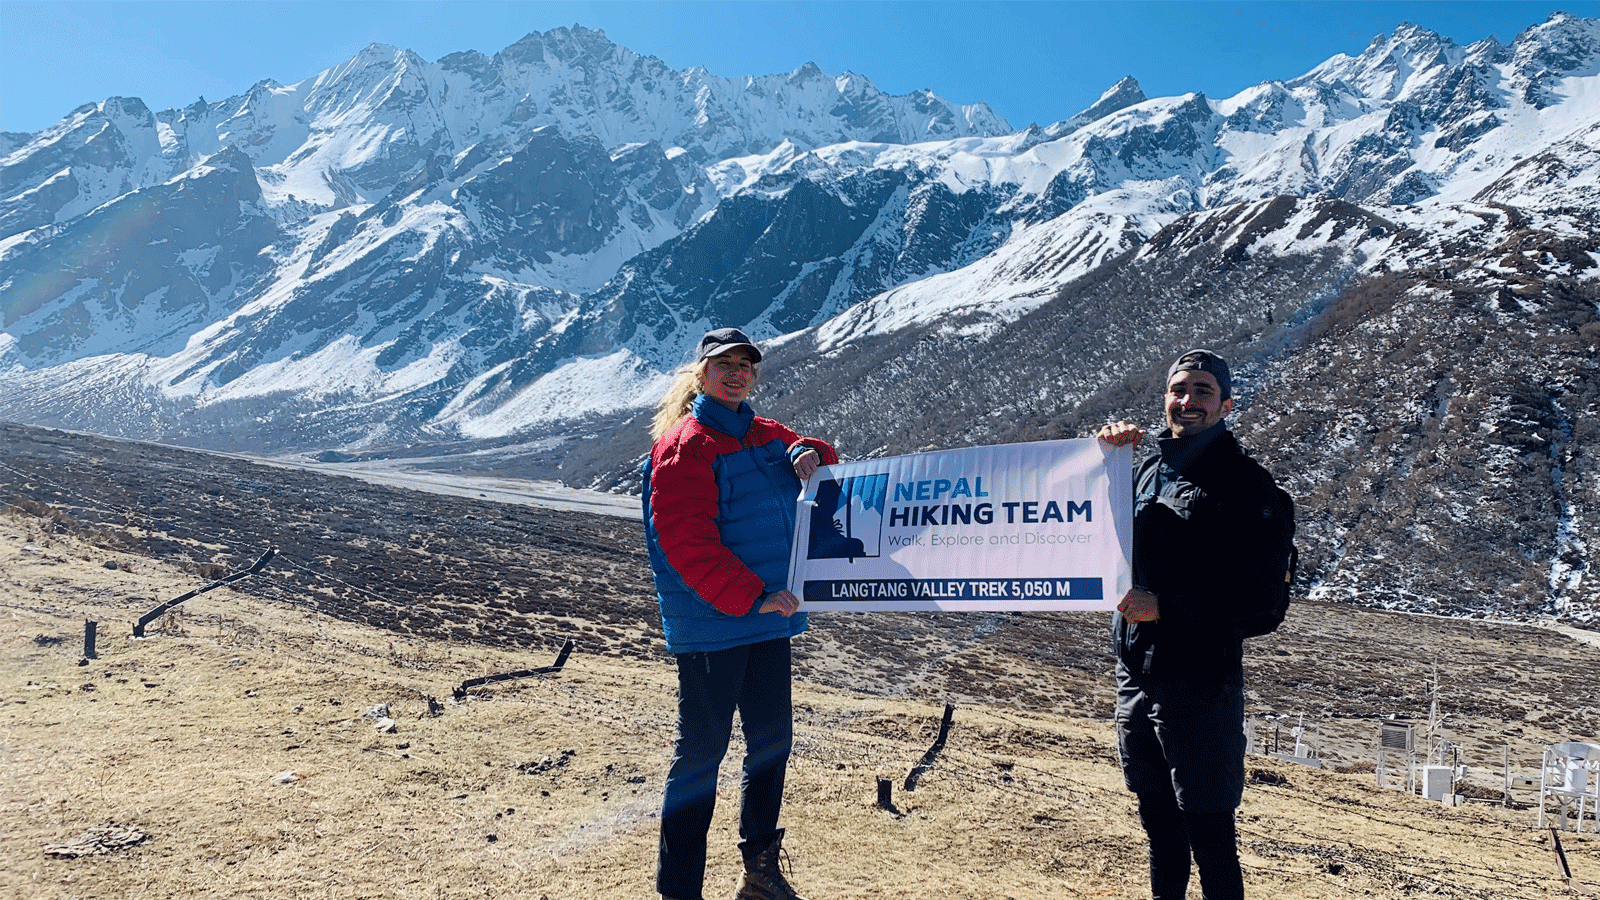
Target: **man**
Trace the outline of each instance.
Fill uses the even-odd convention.
[[[1158,436],[1159,452],[1138,467],[1134,482],[1133,587],[1121,600],[1112,622],[1118,696],[1115,719],[1125,783],[1137,796],[1140,819],[1148,838],[1151,888],[1154,900],[1183,900],[1189,879],[1191,859],[1199,869],[1204,900],[1235,900],[1244,896],[1233,815],[1243,795],[1244,765],[1241,599],[1260,595],[1262,578],[1283,577],[1250,562],[1250,547],[1236,546],[1240,534],[1249,534],[1249,516],[1271,515],[1264,499],[1274,489],[1271,475],[1245,453],[1224,422],[1234,406],[1228,362],[1208,350],[1194,350],[1182,355],[1168,370],[1164,403],[1167,429]],[[1137,445],[1145,433],[1132,423],[1118,422],[1102,427],[1097,436],[1112,446]]]

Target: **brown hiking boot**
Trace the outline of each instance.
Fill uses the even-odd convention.
[[[783,832],[780,828],[778,835],[769,846],[754,857],[744,860],[745,872],[734,900],[803,900],[788,883],[781,869],[789,867],[787,853],[781,848]]]

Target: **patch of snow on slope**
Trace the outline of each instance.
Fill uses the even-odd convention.
[[[1342,222],[1330,217],[1320,222],[1314,230],[1308,230],[1313,223],[1323,216],[1323,209],[1316,203],[1301,203],[1296,205],[1294,211],[1280,226],[1255,238],[1248,246],[1248,252],[1252,255],[1263,253],[1279,256],[1289,257],[1309,246],[1340,246],[1353,255],[1356,262],[1382,255],[1387,248],[1395,242],[1396,234],[1386,228],[1380,231],[1342,228]]]
[[[984,311],[989,329],[1017,318],[1048,301],[1063,285],[1093,270],[1111,258],[1130,249],[1172,218],[1133,214],[1124,199],[1101,195],[1046,223],[1017,229],[1002,248],[965,268],[902,285],[866,300],[817,328],[818,350],[830,352],[867,336],[887,333],[969,312]]]
[[[672,377],[652,370],[630,351],[619,351],[605,356],[572,360],[528,385],[503,404],[483,415],[453,403],[434,420],[434,424],[454,424],[463,436],[470,438],[497,438],[540,424],[577,420],[591,414],[603,414],[650,406],[664,393]],[[474,393],[470,387],[461,396]]]
[[[298,392],[309,398],[320,400],[348,392],[369,393],[381,378],[374,360],[387,346],[362,347],[355,336],[344,335],[319,350],[304,356],[296,354],[256,366],[228,384],[203,390],[199,399],[202,403],[236,399],[284,391]]]
[[[720,197],[728,197],[749,187],[771,172],[779,171],[802,155],[802,151],[786,139],[771,151],[761,155],[737,157],[721,161],[707,168],[705,172]]]

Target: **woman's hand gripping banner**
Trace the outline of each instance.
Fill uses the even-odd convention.
[[[799,498],[789,589],[802,600],[802,610],[1113,610],[1131,585],[1132,448],[1114,448],[1092,438],[970,448],[844,463],[818,469]]]

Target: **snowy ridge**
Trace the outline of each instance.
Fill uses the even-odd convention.
[[[888,98],[854,72],[831,77],[808,65],[786,75],[720,78],[698,69],[678,72],[581,27],[530,35],[493,56],[458,52],[433,63],[381,44],[294,86],[261,81],[242,96],[152,115],[139,101],[117,98],[82,108],[0,161],[6,268],[37,267],[91,209],[131,218],[130,198],[208,174],[225,147],[249,156],[253,184],[242,202],[277,228],[232,255],[267,254],[276,265],[205,286],[206,310],[233,309],[192,333],[178,355],[149,340],[155,391],[209,402],[297,391],[309,383],[377,401],[404,390],[464,390],[529,347],[535,352],[507,370],[534,380],[623,350],[658,372],[669,370],[699,327],[731,317],[766,336],[819,327],[828,347],[963,314],[1009,322],[1186,213],[1286,195],[1325,195],[1376,203],[1518,202],[1592,178],[1600,23],[1557,15],[1505,47],[1489,39],[1464,48],[1409,24],[1375,40],[1360,57],[1336,57],[1290,83],[1266,83],[1219,102],[1196,95],[1147,99],[1131,78],[1114,86],[1090,109],[1045,129],[1014,133],[980,106],[954,109],[927,92]],[[187,320],[157,288],[139,299],[99,277],[79,279],[49,299],[30,295],[10,303],[5,364],[32,368],[114,350],[137,352],[147,322],[168,335]],[[677,281],[697,240],[729,240],[739,215],[803,216],[799,187],[835,208],[812,217],[838,233],[809,235],[812,244],[749,245],[745,265],[792,264],[796,272]],[[218,246],[173,248],[183,267],[216,267]],[[747,282],[736,300],[683,302]],[[392,266],[408,270],[409,297],[394,294]],[[472,332],[490,325],[508,336],[485,343]],[[0,290],[27,294],[13,277]]]
[[[1241,386],[1315,394],[1304,373],[1337,359],[1382,401],[1343,397],[1341,417],[1255,400],[1240,422],[1277,446],[1336,460],[1321,476],[1363,503],[1320,496],[1330,518],[1310,526],[1320,590],[1361,593],[1387,577],[1346,563],[1354,547],[1395,557],[1416,539],[1446,546],[1479,515],[1495,515],[1539,573],[1496,572],[1526,604],[1583,618],[1596,602],[1582,551],[1600,539],[1583,513],[1593,481],[1586,422],[1600,419],[1586,392],[1600,328],[1600,21],[1558,14],[1513,39],[1459,45],[1409,24],[1287,82],[1265,82],[1227,98],[1146,96],[1132,77],[1111,86],[1090,109],[1017,132],[981,104],[957,108],[927,91],[889,97],[856,72],[829,76],[810,64],[787,74],[734,77],[672,68],[582,27],[531,34],[492,56],[468,51],[432,61],[380,44],[295,85],[262,81],[236,97],[153,113],[131,97],[84,106],[38,135],[5,136],[0,157],[0,417],[112,434],[263,452],[394,452],[424,444],[490,460],[497,447],[535,476],[627,489],[642,418],[706,327],[739,324],[771,349],[761,402],[860,455],[1057,436],[1109,415],[1134,415],[1130,392],[1173,346],[1203,339],[1235,356]],[[1461,471],[1493,472],[1496,484],[1458,488],[1470,501],[1408,507],[1375,486],[1441,483],[1424,475],[1445,456]],[[1528,526],[1498,489],[1568,512],[1549,535]],[[1462,374],[1482,344],[1511,347],[1491,391]],[[1390,585],[1405,599],[1440,596],[1421,569]],[[1409,536],[1364,519],[1372,508],[1415,526]],[[1472,427],[1454,394],[1471,395],[1482,424]]]

